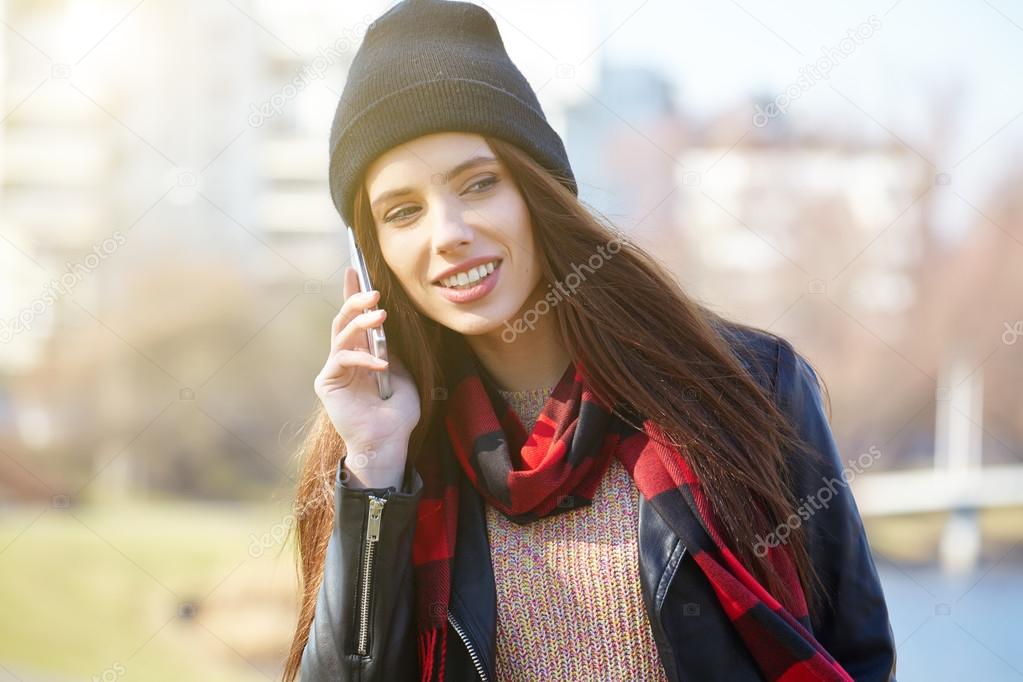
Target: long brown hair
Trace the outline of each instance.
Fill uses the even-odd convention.
[[[690,464],[707,489],[726,540],[740,560],[784,605],[793,602],[766,556],[755,553],[756,538],[768,536],[796,510],[786,452],[808,452],[771,398],[741,364],[730,343],[717,331],[726,320],[684,293],[673,278],[651,256],[618,233],[521,149],[500,139],[485,136],[486,141],[516,183],[528,207],[546,283],[564,282],[575,264],[583,264],[614,240],[619,250],[582,284],[552,308],[562,341],[573,359],[585,358],[592,390],[610,404],[627,406],[627,412],[654,420],[674,444],[684,444]],[[296,524],[296,557],[300,578],[300,611],[284,674],[285,682],[296,679],[312,621],[333,521],[335,476],[346,449],[320,404],[299,454],[302,463],[295,507],[303,511]],[[438,410],[434,389],[444,385],[439,356],[440,325],[418,312],[382,259],[365,188],[358,188],[352,219],[374,283],[381,292],[380,306],[389,310],[384,325],[386,336],[415,379],[421,402],[421,419],[410,439],[409,453],[419,453]],[[801,525],[786,538],[811,614],[821,584],[808,557]],[[734,329],[756,329],[736,322],[726,322]]]

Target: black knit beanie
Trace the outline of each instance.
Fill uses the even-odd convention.
[[[509,57],[492,16],[483,8],[467,2],[444,0],[403,0],[371,23],[354,58],[333,121],[330,138],[329,184],[332,200],[345,222],[351,226],[355,188],[366,168],[382,153],[401,143],[429,133],[453,131],[492,135],[517,145],[558,178],[575,195],[578,191],[562,140],[547,121],[533,89]]]

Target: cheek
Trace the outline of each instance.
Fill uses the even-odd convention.
[[[381,254],[385,263],[404,288],[408,288],[409,267],[406,258],[401,249],[397,248],[397,244],[386,238],[380,238],[379,243]]]
[[[502,194],[498,201],[493,204],[493,224],[497,225],[503,233],[507,235],[511,241],[509,248],[522,252],[527,246],[531,251],[532,239],[532,233],[529,212],[521,196],[513,190]]]
[[[388,241],[382,237],[378,231],[378,245],[383,261],[393,272],[398,273],[400,270],[400,263],[396,257],[396,252]]]
[[[380,239],[380,246],[384,261],[407,294],[414,300],[422,297],[421,288],[430,286],[425,280],[425,273],[428,266],[428,260],[424,254],[428,254],[428,247],[417,241],[418,237],[413,232],[391,234]]]

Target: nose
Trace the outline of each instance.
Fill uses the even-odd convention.
[[[439,198],[433,206],[431,222],[431,236],[434,253],[444,254],[459,250],[460,248],[471,244],[474,238],[475,230],[464,218],[465,206],[458,198],[444,200]]]

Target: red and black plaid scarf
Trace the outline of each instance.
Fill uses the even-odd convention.
[[[482,497],[512,520],[521,524],[590,504],[612,457],[618,457],[647,501],[681,539],[708,580],[721,604],[767,681],[853,680],[810,633],[806,604],[793,563],[782,545],[768,555],[800,603],[787,609],[762,586],[725,545],[699,481],[678,450],[652,421],[644,419],[642,432],[626,424],[588,389],[582,362],[569,366],[551,393],[531,434],[527,434],[519,419],[496,390],[492,379],[466,344],[452,354],[447,408],[443,416],[446,446],[434,451],[438,455],[416,463],[425,484],[418,508],[413,546],[420,671],[424,682],[443,680],[447,617],[458,514],[458,478],[461,470]]]

